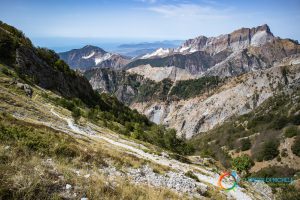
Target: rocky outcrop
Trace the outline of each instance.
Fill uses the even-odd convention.
[[[48,65],[46,61],[39,57],[34,49],[27,47],[23,46],[16,50],[16,64],[17,70],[21,76],[28,78],[41,87],[45,89],[51,90],[58,93],[63,96],[69,98],[79,98],[85,102],[88,102],[92,100],[94,93],[92,88],[86,78],[80,75],[73,73],[67,73],[56,69],[52,66]]]
[[[132,108],[136,109],[140,112],[146,114],[152,121],[166,125],[177,130],[179,135],[189,138],[195,135],[209,130],[222,123],[229,118],[235,115],[241,115],[249,112],[262,103],[267,99],[275,94],[278,89],[288,84],[299,84],[300,76],[300,65],[294,65],[283,68],[279,66],[264,70],[249,73],[239,77],[230,80],[220,87],[213,93],[209,95],[206,93],[197,97],[185,100],[161,102],[163,101],[142,102],[142,103],[137,102],[131,105]]]
[[[253,28],[243,28],[236,30],[229,34],[221,35],[217,37],[210,37],[200,36],[194,39],[190,39],[185,42],[182,46],[174,51],[184,53],[189,53],[197,51],[204,51],[212,55],[216,54],[226,49],[230,49],[234,52],[247,48],[250,46],[260,46],[272,40],[274,37],[270,30],[269,26],[265,24],[265,25],[260,26]]]
[[[139,67],[145,65],[149,65],[153,67],[174,67],[184,69],[191,75],[198,75],[206,71],[218,63],[226,59],[232,52],[230,51],[224,51],[214,55],[211,55],[203,51],[199,51],[189,54],[182,54],[178,53],[165,57],[160,57],[145,59],[140,59],[133,61],[126,66],[126,69],[129,69]]]
[[[33,91],[31,87],[27,84],[17,83],[17,87],[23,90],[24,90],[25,94],[29,97],[31,98],[32,97]]]
[[[200,76],[201,75],[194,75],[185,69],[173,66],[167,67],[152,67],[151,65],[147,64],[148,65],[137,66],[139,67],[132,68],[126,71],[132,74],[138,74],[144,77],[155,81],[158,82],[162,81],[164,79],[169,79],[173,81],[182,80],[194,79]]]
[[[98,68],[96,69],[92,69],[85,72],[84,74],[88,79],[90,83],[94,90],[96,90],[101,93],[103,92],[113,94],[118,98],[118,100],[128,105],[128,104],[133,103],[132,102],[138,94],[138,86],[143,83],[144,78],[143,77],[136,74],[130,74],[124,71],[120,70],[113,70],[105,68],[104,69]]]
[[[119,55],[120,54],[109,53],[98,47],[87,45],[80,49],[74,49],[70,51],[59,53],[60,58],[62,59],[70,66],[74,69],[88,69],[97,67],[98,68],[107,68],[120,69],[124,67],[129,61],[130,59],[126,57]]]
[[[255,46],[252,46],[246,49],[233,53],[223,61],[208,69],[205,73],[205,75],[212,76],[228,77],[232,76],[236,76],[250,71],[254,71],[262,69],[266,69],[271,67],[278,63],[285,62],[283,61],[291,58],[296,59],[300,57],[300,45],[295,41],[287,39],[281,39],[277,38],[259,47]]]

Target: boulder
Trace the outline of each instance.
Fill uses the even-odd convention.
[[[28,84],[18,83],[17,82],[17,87],[23,90],[24,90],[25,94],[31,98],[33,93],[33,89]]]

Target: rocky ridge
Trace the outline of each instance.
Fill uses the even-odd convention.
[[[279,62],[283,59],[290,56],[297,55],[299,58],[300,46],[297,41],[286,39],[282,39],[273,35],[268,25],[263,25],[253,28],[241,28],[229,34],[221,35],[217,37],[210,37],[200,36],[194,39],[188,39],[181,47],[174,49],[160,49],[150,54],[146,55],[141,59],[137,59],[128,64],[126,68],[133,68],[131,72],[136,73],[140,73],[139,68],[148,64],[153,67],[175,67],[184,69],[192,76],[199,77],[197,76],[213,75],[223,77],[237,76],[250,71],[254,71],[260,69],[265,69],[271,67],[275,62]],[[182,77],[178,74],[178,78]],[[154,77],[155,72],[153,72]]]

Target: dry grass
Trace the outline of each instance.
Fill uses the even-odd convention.
[[[112,161],[108,163],[121,170],[125,169],[129,167],[138,168],[145,164],[150,165],[156,173],[163,173],[170,169],[138,158],[132,155],[113,148],[106,143],[89,138],[75,138],[69,135],[45,126],[41,123],[34,123],[42,119],[54,123],[65,123],[52,117],[46,107],[49,102],[42,95],[43,91],[34,87],[34,94],[32,99],[25,96],[21,90],[9,85],[11,78],[5,77],[1,73],[0,80],[5,80],[0,86],[0,133],[0,199],[77,199],[83,197],[87,197],[91,199],[178,199],[185,199],[165,188],[155,188],[145,185],[134,185],[124,178],[115,178],[111,180],[101,172],[101,168],[108,166],[107,160]],[[17,120],[7,113],[17,112],[26,114],[26,121]],[[83,176],[79,176],[73,171],[79,171],[83,174],[92,174],[88,179]],[[68,117],[71,114],[63,108],[57,108]],[[72,184],[72,189],[66,190],[66,184]],[[116,133],[109,131],[110,135]],[[56,94],[49,93],[51,96]]]
[[[122,178],[117,178],[112,181],[101,173],[101,166],[108,165],[103,159],[109,159],[113,161],[114,165],[121,167],[137,167],[143,165],[144,161],[132,156],[116,152],[112,150],[98,148],[94,149],[94,145],[90,145],[90,141],[86,141],[79,139],[75,139],[70,136],[58,132],[41,126],[32,125],[19,121],[10,119],[2,115],[1,118],[1,126],[6,135],[1,134],[0,151],[0,157],[1,161],[0,168],[1,177],[0,190],[0,199],[54,199],[86,197],[90,199],[180,199],[182,198],[166,189],[162,188],[154,188],[143,185],[134,185]],[[78,176],[73,170],[79,170],[83,174],[92,174],[88,179],[83,176]],[[38,143],[32,142],[41,134],[45,138]],[[66,184],[72,185],[72,189],[68,190],[65,189]],[[44,149],[44,142],[50,144]],[[18,132],[12,132],[17,129]]]

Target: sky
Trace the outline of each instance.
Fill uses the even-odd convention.
[[[118,43],[152,41],[180,39],[183,40],[196,37],[200,35],[211,36],[216,36],[222,34],[229,33],[236,29],[243,27],[254,27],[264,24],[268,24],[275,35],[284,38],[289,38],[300,40],[300,30],[299,26],[300,16],[300,0],[181,0],[80,0],[0,0],[0,20],[21,29],[25,34],[33,40],[35,44],[41,46],[70,45],[76,43],[94,42],[103,43]]]

